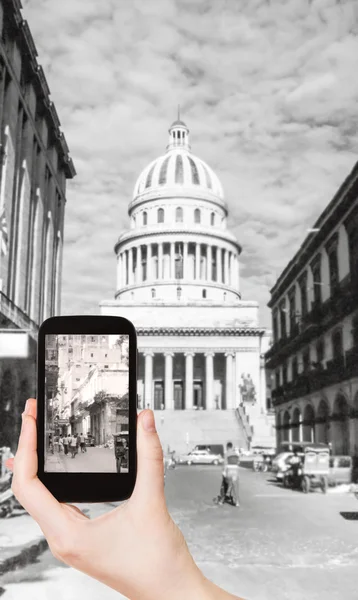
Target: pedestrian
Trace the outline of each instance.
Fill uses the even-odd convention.
[[[54,448],[55,452],[58,452],[59,450],[59,437],[57,434],[54,438]]]
[[[240,507],[239,500],[239,466],[240,458],[237,452],[233,451],[233,444],[228,441],[226,448],[226,453],[225,453],[223,474],[218,504],[224,504],[225,500],[229,498],[232,500],[236,507]]]
[[[78,454],[80,445],[80,437],[78,433],[76,435],[76,454]]]
[[[72,458],[75,458],[76,454],[77,445],[77,441],[74,435],[71,434],[70,436],[69,443],[70,450]]]
[[[83,453],[87,451],[85,441],[85,437],[83,433],[81,433],[80,436],[80,442],[81,452]]]
[[[69,438],[67,434],[65,434],[63,438],[63,443],[64,453],[67,457],[68,453],[68,450]]]
[[[63,441],[63,437],[62,434],[59,438],[59,453],[63,452],[64,450]]]

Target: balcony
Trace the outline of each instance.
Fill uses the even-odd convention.
[[[9,321],[9,328],[17,328],[22,329],[28,331],[29,335],[35,340],[37,340],[38,328],[37,324],[29,318],[29,316],[13,303],[4,293],[0,291],[0,315],[5,317],[6,321]]]
[[[293,353],[298,351],[305,345],[341,321],[356,309],[358,302],[358,282],[348,276],[342,280],[330,298],[323,303],[317,302],[313,303],[311,310],[293,329],[289,337],[278,340],[270,349],[266,354],[267,368],[273,369]]]
[[[272,391],[272,400],[275,407],[288,401],[303,397],[309,394],[320,390],[328,386],[345,381],[353,377],[358,377],[358,344],[342,355],[337,357],[327,362],[326,369],[320,368],[298,375],[296,379],[283,386],[280,386]]]

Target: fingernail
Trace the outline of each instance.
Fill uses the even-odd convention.
[[[156,432],[156,429],[154,415],[152,411],[147,411],[144,415],[142,420],[144,429],[148,432]]]
[[[28,415],[30,411],[30,404],[29,400],[27,400],[25,406],[24,413],[22,414],[27,415]]]

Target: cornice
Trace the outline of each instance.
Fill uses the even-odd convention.
[[[245,336],[260,337],[265,334],[266,330],[262,328],[248,327],[234,328],[236,327],[218,328],[208,328],[186,327],[136,327],[137,334],[140,336],[170,336],[174,335],[179,336],[186,336],[190,337],[195,336],[207,337],[230,336]]]
[[[117,255],[119,248],[129,242],[129,243],[143,239],[156,237],[160,243],[162,237],[167,235],[172,236],[174,235],[181,236],[178,240],[173,239],[170,241],[178,241],[185,242],[185,237],[196,236],[202,236],[207,238],[211,238],[214,242],[218,239],[234,246],[240,255],[241,254],[242,248],[233,235],[228,230],[212,229],[204,229],[184,227],[171,227],[165,228],[162,223],[160,229],[155,229],[144,231],[143,230],[130,229],[121,235],[115,245],[114,250]],[[198,240],[192,239],[187,239],[188,242],[195,242]],[[166,239],[162,241],[166,244]]]
[[[211,194],[209,190],[201,191],[200,187],[197,190],[183,186],[182,189],[178,186],[170,189],[166,186],[163,186],[163,192],[158,187],[150,191],[144,192],[133,199],[128,206],[128,214],[130,215],[134,208],[153,201],[162,200],[170,200],[174,198],[183,198],[195,201],[196,200],[203,200],[220,207],[225,210],[227,216],[228,212],[227,203],[214,194]]]
[[[144,347],[138,347],[138,354],[141,355],[154,357],[154,355],[159,354],[164,356],[170,356],[172,357],[176,354],[180,354],[193,356],[197,354],[207,355],[208,353],[207,347],[196,347],[192,348],[182,347],[175,347],[171,346],[167,350],[166,348]],[[209,353],[214,356],[217,354],[224,354],[226,358],[229,356],[234,357],[236,353],[257,353],[259,348],[243,347],[236,347],[234,348],[226,347],[211,348]]]

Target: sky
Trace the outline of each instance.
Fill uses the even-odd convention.
[[[146,165],[165,151],[169,128],[180,104],[182,117],[190,129],[192,152],[211,165],[223,184],[230,213],[229,225],[243,248],[241,259],[241,290],[243,300],[257,300],[260,304],[260,325],[270,326],[269,290],[304,239],[307,232],[351,170],[358,158],[358,4],[357,0],[81,0],[22,0],[24,18],[28,20],[39,53],[38,62],[43,66],[78,175],[68,183],[65,232],[62,308],[63,314],[97,314],[100,300],[113,299],[116,287],[116,262],[113,247],[119,235],[128,225],[127,211],[136,179]]]

